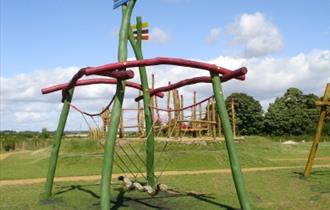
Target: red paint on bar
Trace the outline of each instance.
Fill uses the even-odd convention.
[[[77,81],[77,83],[73,86],[82,86],[96,84],[117,84],[117,80],[116,79],[106,78],[94,78],[96,79],[91,79],[81,80]],[[56,85],[49,87],[45,88],[41,90],[42,94],[46,94],[62,90],[67,89],[69,83],[66,83],[62,84]],[[125,82],[128,87],[136,88],[134,89],[142,90],[142,89],[141,85],[134,82],[126,81]],[[156,95],[159,97],[163,98],[164,94],[160,92],[159,91]],[[149,90],[152,91],[152,89]]]
[[[87,70],[91,68],[92,67],[87,67],[79,70],[72,78],[68,85],[62,92],[62,103],[69,94],[68,93],[69,89],[73,88],[79,79],[83,77],[86,73]],[[130,70],[126,70],[128,71],[113,71],[101,72],[100,75],[105,75],[111,77],[115,77],[115,78],[124,80],[129,79],[134,77],[134,72]]]
[[[165,92],[185,86],[198,83],[211,83],[211,77],[206,76],[202,76],[200,77],[196,77],[188,79],[183,80],[176,83],[172,84],[158,88],[155,89],[150,92],[151,97],[159,92]],[[245,67],[241,67],[243,68],[238,69],[227,74],[221,77],[221,81],[224,82],[236,77],[238,77],[246,74],[247,73],[247,69]],[[144,97],[141,95],[136,98],[135,97],[135,101],[138,101],[142,99]]]
[[[184,59],[177,58],[161,57],[158,57],[154,58],[141,60],[137,60],[121,62],[109,64],[101,65],[103,66],[94,67],[86,69],[85,73],[86,75],[99,74],[103,72],[109,71],[113,71],[117,69],[124,69],[132,67],[144,66],[163,65],[161,64],[175,65],[194,68],[201,69],[218,73],[223,75],[227,74],[231,72],[231,70],[218,66],[214,64],[211,64],[203,62],[195,61]],[[242,80],[246,79],[245,78],[245,75],[240,76],[236,78]]]
[[[117,71],[105,72],[99,75],[104,76],[106,76],[115,78],[123,80],[131,79],[134,78],[134,72],[131,70],[128,70],[124,71]]]

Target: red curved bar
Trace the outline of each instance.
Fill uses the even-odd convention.
[[[199,77],[196,77],[188,79],[186,79],[170,85],[157,88],[151,91],[150,93],[151,97],[160,92],[165,92],[182,87],[188,85],[199,83],[210,83],[212,82],[211,77],[207,76],[203,76]],[[246,74],[247,73],[247,69],[244,67],[243,67],[239,69],[231,72],[221,77],[221,81],[224,82],[236,77],[238,77]],[[135,99],[136,102],[142,99],[144,97],[141,95],[136,98]]]
[[[118,79],[125,80],[134,78],[134,72],[131,70],[127,70],[125,71],[117,71],[105,72],[102,74],[99,75],[101,76],[105,76],[112,77]]]
[[[141,60],[137,60],[121,62],[109,64],[104,65],[96,67],[91,67],[87,69],[86,68],[85,75],[100,74],[104,73],[104,72],[124,69],[132,67],[144,66],[163,65],[161,64],[176,65],[181,66],[201,69],[210,71],[225,75],[231,72],[232,71],[214,64],[211,64],[203,62],[195,61],[184,59],[177,58],[161,57],[158,57],[154,58]],[[245,77],[244,75],[243,75],[238,77],[236,78],[244,81]]]
[[[92,79],[80,80],[76,82],[75,86],[82,86],[94,84],[117,84],[117,80],[116,79],[106,78],[94,78],[96,79]],[[61,84],[45,88],[41,90],[42,94],[47,94],[53,92],[62,90],[67,89],[67,88],[69,85],[69,83],[63,83],[65,84]],[[134,82],[126,81],[125,81],[127,86],[130,87],[140,90],[142,90],[142,86]],[[159,97],[163,98],[164,96],[165,95],[161,92],[158,92],[156,95]],[[150,91],[153,91],[151,88]]]
[[[63,89],[62,94],[62,101],[64,101],[64,99],[68,94],[69,89],[70,89],[75,86],[75,85],[79,79],[83,77],[88,69],[92,68],[90,67],[84,67],[86,68],[81,68],[72,78],[65,89]],[[125,71],[120,71],[104,72],[101,74],[99,75],[104,76],[113,77],[117,79],[121,79],[123,80],[130,79],[134,77],[134,73],[132,70],[129,70]]]

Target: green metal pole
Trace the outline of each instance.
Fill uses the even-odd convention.
[[[248,197],[244,182],[243,174],[242,174],[238,158],[235,147],[234,140],[230,123],[225,103],[219,75],[217,73],[211,72],[212,84],[214,94],[216,102],[216,106],[217,110],[220,115],[221,122],[224,129],[224,133],[227,149],[233,177],[237,194],[239,199],[240,205],[243,210],[250,210],[251,208]]]
[[[70,108],[70,104],[73,96],[74,88],[73,88],[69,90],[69,95],[64,101],[61,113],[56,132],[53,145],[52,146],[51,155],[49,160],[49,164],[48,173],[45,185],[45,189],[43,197],[44,199],[48,199],[52,194],[52,190],[55,173],[56,169],[59,151],[61,143],[61,140],[63,135],[66,122],[69,112]]]
[[[154,169],[154,139],[153,120],[152,113],[150,105],[150,98],[148,82],[146,71],[146,68],[143,66],[139,67],[139,71],[140,79],[143,90],[143,96],[144,110],[146,127],[147,141],[147,147],[146,151],[147,155],[147,180],[149,185],[153,187],[155,186]],[[143,60],[142,47],[142,22],[141,17],[136,17],[137,25],[137,40],[135,43],[133,34],[131,30],[129,32],[130,34],[129,39],[135,54],[137,60]]]
[[[111,180],[113,165],[113,161],[115,149],[115,142],[122,110],[122,104],[124,99],[125,91],[125,80],[118,80],[113,106],[111,112],[108,132],[107,137],[104,148],[104,153],[102,173],[101,184],[101,210],[110,210],[110,200]],[[127,51],[128,29],[132,11],[136,1],[132,0],[128,2],[128,6],[124,5],[122,7],[122,18],[121,27],[119,35],[118,60],[122,62],[127,60]]]

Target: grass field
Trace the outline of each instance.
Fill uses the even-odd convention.
[[[330,142],[321,142],[317,155],[316,165],[329,165],[325,167],[315,168],[311,176],[307,178],[301,177],[311,143],[300,143],[296,145],[286,145],[261,137],[248,137],[236,143],[242,167],[243,169],[288,166],[293,166],[287,169],[244,172],[249,195],[254,209],[307,209],[328,210],[330,205]],[[121,185],[115,180],[112,190],[112,209],[238,209],[239,205],[230,173],[218,172],[210,173],[199,173],[192,175],[165,175],[160,177],[160,181],[172,187],[179,192],[175,193],[162,192],[153,198],[144,193],[132,191],[128,192],[121,191]],[[1,186],[0,193],[0,209],[64,209],[99,209],[99,181],[92,180],[84,182],[79,181],[61,182],[56,182],[54,189],[54,199],[44,202],[39,201],[43,188],[43,184]],[[156,171],[188,171],[194,171],[218,169],[225,169],[229,167],[225,143],[203,141],[199,143],[187,142],[183,143],[169,142],[166,146],[164,142],[159,142],[156,147]],[[95,142],[78,139],[65,139],[62,146],[56,176],[99,175],[102,168],[103,148]],[[13,154],[0,161],[0,180],[36,178],[41,178],[46,176],[50,147],[35,151],[27,151]],[[123,146],[124,150],[117,146],[117,150],[119,155],[133,172],[139,172],[129,160],[133,160],[141,171],[145,167],[136,154],[127,143]],[[130,143],[135,149],[139,156],[145,158],[144,142],[139,141]],[[121,173],[121,168],[115,165],[114,173]],[[115,155],[117,165],[121,164],[120,159]],[[127,157],[123,151],[128,153]]]

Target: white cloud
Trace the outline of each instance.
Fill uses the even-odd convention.
[[[277,97],[283,95],[285,90],[291,87],[296,87],[300,89],[305,93],[314,93],[319,95],[323,94],[325,84],[329,81],[330,67],[330,50],[314,50],[306,54],[302,53],[287,59],[270,57],[236,58],[238,57],[221,56],[207,62],[216,64],[231,69],[236,69],[245,65],[249,70],[245,81],[234,80],[224,83],[223,88],[226,96],[233,92],[244,92],[254,97],[261,102],[264,108]],[[41,88],[56,84],[67,82],[78,69],[77,67],[72,67],[68,68],[58,68],[53,70],[37,71],[27,74],[23,74],[10,77],[0,77],[0,93],[1,97],[0,104],[0,130],[6,129],[27,130],[40,130],[45,127],[53,131],[56,127],[57,123],[62,106],[60,102],[61,96],[60,92],[47,95],[40,94]],[[115,86],[103,85],[92,85],[94,86],[76,88],[73,102],[82,109],[94,113],[99,112],[109,101],[114,94]],[[162,65],[155,67],[148,67],[149,84],[151,84],[151,74],[154,73],[156,80],[156,87],[166,85],[168,81],[176,82],[184,79],[202,75],[206,76],[210,74],[206,71],[203,71],[173,66]],[[198,100],[208,97],[212,94],[212,89],[210,84],[197,84],[180,89],[180,94],[183,94],[185,99],[185,105],[190,105],[192,102],[192,95],[193,91],[197,91],[198,95]],[[79,113],[71,111],[67,123],[67,130],[86,130],[87,126]],[[134,102],[134,98],[138,95],[137,91],[127,87],[124,107],[136,108],[137,104]],[[134,112],[128,112],[124,115],[127,119],[134,118],[137,114]],[[159,101],[161,107],[166,107],[166,95],[165,98]],[[139,82],[138,71],[134,69],[136,73],[133,81]],[[130,120],[129,125],[134,124],[134,121]],[[93,121],[89,119],[91,125],[93,125]]]
[[[240,84],[238,81],[233,81],[226,83],[226,87],[229,92],[237,91],[246,92],[259,100],[270,101],[276,98],[275,97],[283,95],[284,91],[290,87],[296,87],[300,89],[305,93],[313,93],[321,95],[329,78],[330,68],[329,60],[330,58],[330,50],[316,50],[306,54],[301,53],[293,57],[286,59],[268,57],[262,58],[255,58],[233,59],[222,57],[217,58],[214,62],[226,66],[231,66],[234,68],[241,66],[246,66],[249,70],[245,81]],[[237,84],[241,89],[239,91]]]
[[[30,123],[41,120],[46,117],[46,113],[32,112],[15,112],[14,115],[15,115],[15,119],[17,123],[28,122]]]
[[[208,36],[207,37],[207,43],[209,44],[213,44],[217,42],[218,41],[219,41],[221,33],[221,29],[218,27],[214,27],[216,28],[212,28],[209,32]]]
[[[167,42],[171,41],[171,37],[168,32],[167,32],[161,28],[160,27],[156,27],[152,29],[150,33],[150,40],[156,43],[162,44],[169,43]]]
[[[245,49],[243,54],[247,57],[255,57],[267,55],[277,52],[283,49],[284,45],[281,35],[278,29],[260,12],[257,12],[253,14],[249,14],[245,13],[240,16],[230,28],[230,32],[234,37],[234,42],[238,44],[243,44]]]

